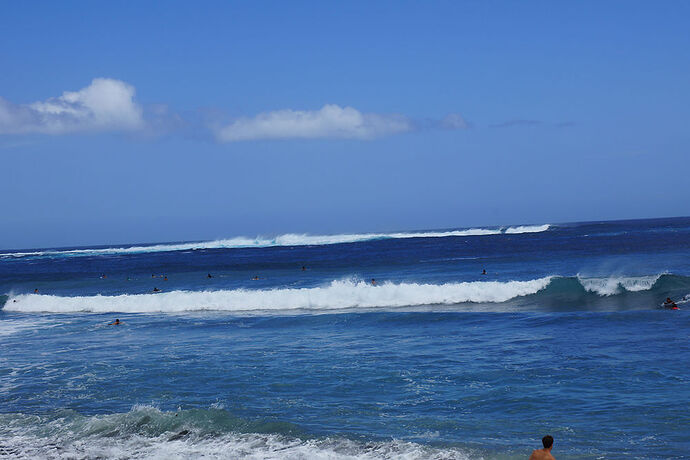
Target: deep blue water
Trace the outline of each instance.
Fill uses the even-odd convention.
[[[483,229],[433,231],[412,239],[410,234],[311,236],[297,235],[188,244],[0,251],[0,412],[0,457],[17,458],[381,458],[526,458],[546,433],[554,436],[556,458],[690,458],[690,369],[690,218]],[[677,300],[679,311],[661,308],[666,296]],[[121,326],[106,325],[117,317]]]

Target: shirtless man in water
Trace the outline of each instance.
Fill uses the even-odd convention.
[[[549,435],[542,438],[543,449],[534,450],[528,460],[556,460],[551,454],[553,443],[553,437]]]

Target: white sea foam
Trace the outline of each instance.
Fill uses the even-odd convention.
[[[37,329],[39,323],[35,321],[16,321],[4,320],[0,322],[0,337],[4,337],[13,335],[21,333],[25,331],[29,331]]]
[[[429,305],[449,305],[467,302],[503,302],[516,297],[533,294],[545,288],[551,282],[551,276],[534,280],[499,282],[494,281],[450,283],[441,285],[409,283],[385,283],[375,286],[361,281],[338,280],[322,287],[296,289],[291,288],[260,290],[177,291],[149,294],[106,296],[87,296],[65,297],[48,295],[26,294],[10,298],[3,308],[8,311],[33,312],[130,312],[134,313],[199,311],[206,310],[228,311],[315,310],[323,311],[356,308],[390,308]]]
[[[394,458],[403,460],[480,459],[484,457],[456,448],[440,448],[398,440],[361,443],[343,438],[333,438],[306,440],[271,434],[229,434],[216,437],[199,438],[193,435],[180,439],[170,440],[171,432],[157,437],[147,437],[136,435],[125,437],[90,438],[69,440],[57,438],[45,439],[34,436],[14,436],[6,438],[0,449],[0,456],[7,454],[8,458],[24,459],[47,458],[63,459],[86,458],[119,458],[164,460],[173,459],[206,459],[301,460],[305,459],[326,460],[373,460]]]
[[[634,277],[617,277],[595,278],[583,277],[578,274],[578,280],[587,291],[593,292],[603,296],[609,296],[619,294],[625,291],[632,292],[636,292],[650,290],[656,282],[662,275],[658,275]]]
[[[44,326],[44,321],[36,317],[5,317],[0,323],[0,339],[19,334],[28,331],[35,331],[40,326]],[[8,298],[13,298],[14,294],[9,292]]]
[[[542,232],[547,230],[551,227],[548,223],[543,225],[535,226],[525,226],[509,227],[505,229],[504,233],[509,234],[534,233],[537,232]]]
[[[329,235],[287,234],[272,237],[239,237],[211,241],[170,244],[161,244],[145,246],[134,246],[110,248],[91,249],[55,250],[3,253],[0,257],[12,258],[29,257],[86,256],[181,251],[212,249],[223,249],[284,246],[312,246],[348,243],[385,239],[433,238],[479,236],[503,234],[537,233],[549,230],[549,224],[534,226],[524,226],[492,229],[482,228],[436,232],[406,232],[384,233],[345,234]]]

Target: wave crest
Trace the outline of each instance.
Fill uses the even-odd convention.
[[[279,288],[260,290],[243,289],[208,291],[176,291],[156,293],[65,297],[39,294],[28,294],[0,296],[0,307],[7,311],[34,313],[43,312],[65,313],[80,312],[105,313],[111,312],[138,313],[220,311],[255,314],[309,311],[322,312],[335,312],[350,309],[390,309],[442,305],[447,306],[463,304],[507,304],[511,310],[516,305],[529,305],[537,309],[568,308],[580,309],[598,305],[625,308],[643,308],[658,305],[656,301],[671,296],[683,303],[690,295],[690,278],[671,274],[661,274],[652,276],[595,278],[551,276],[525,281],[480,281],[437,284],[403,283],[384,283],[374,286],[366,282],[354,280],[335,280],[324,286],[308,288]]]
[[[636,292],[650,290],[660,278],[662,274],[649,276],[633,277],[628,277],[616,276],[604,278],[591,278],[583,277],[578,274],[578,280],[585,290],[591,292],[604,296],[610,296],[622,293],[626,291],[631,292]]]
[[[84,296],[66,297],[47,295],[25,294],[10,298],[3,308],[8,311],[31,312],[92,312],[96,313],[117,312],[139,313],[200,311],[209,310],[236,312],[259,311],[314,310],[340,310],[354,308],[391,308],[428,305],[450,305],[468,302],[504,302],[513,298],[536,293],[549,285],[551,276],[528,281],[447,283],[439,285],[410,283],[385,283],[375,286],[361,281],[343,280],[332,281],[329,285],[322,287],[294,289],[290,288],[263,290],[176,291],[151,294],[126,294],[115,296]]]

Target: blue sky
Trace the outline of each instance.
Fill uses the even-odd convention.
[[[688,215],[690,158],[690,35],[687,31],[689,2],[351,2],[9,2],[0,6],[0,192],[3,218],[0,247],[7,248],[205,239],[286,232],[335,233]]]

